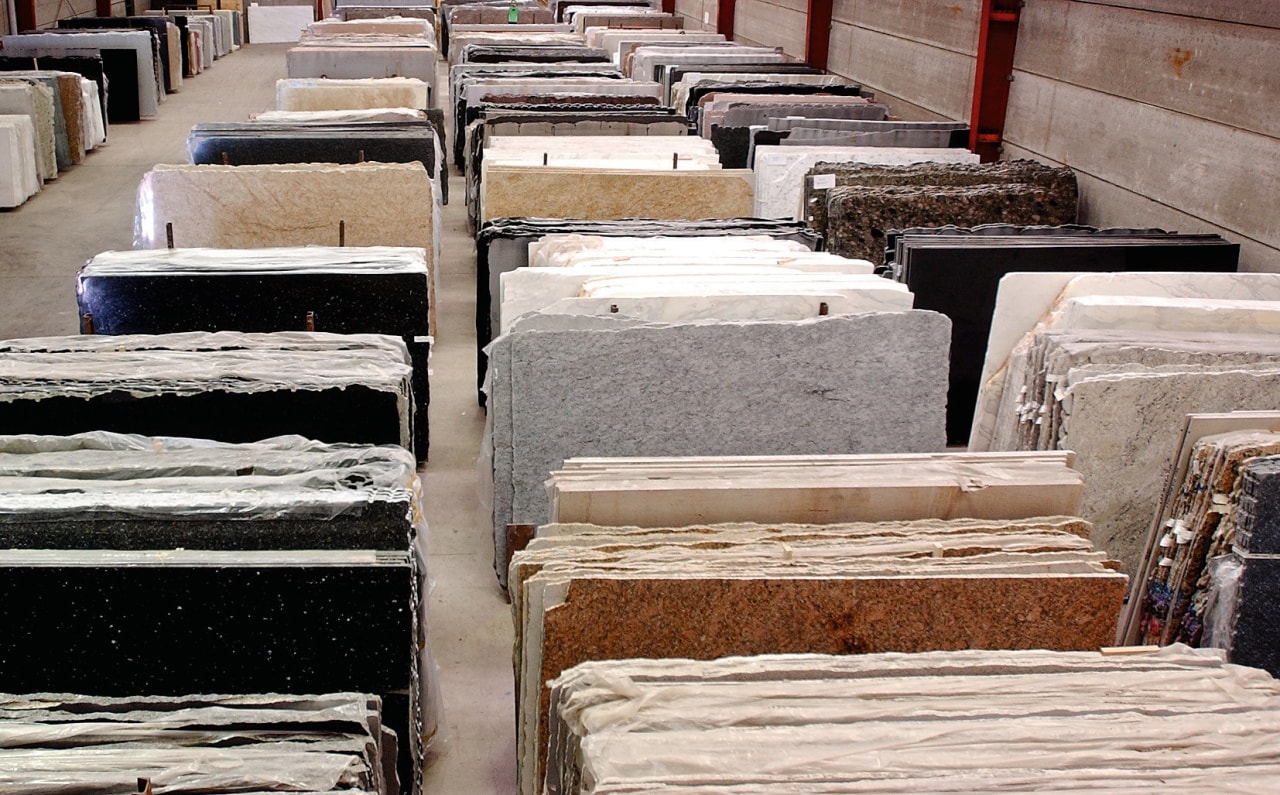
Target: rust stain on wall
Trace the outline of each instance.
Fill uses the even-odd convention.
[[[1169,61],[1177,79],[1183,79],[1183,67],[1193,58],[1194,52],[1188,49],[1174,48],[1171,53]]]

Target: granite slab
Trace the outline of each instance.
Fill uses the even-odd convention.
[[[480,221],[508,217],[531,217],[601,219],[643,218],[676,219],[728,218],[750,216],[752,200],[751,172],[740,170],[699,171],[643,171],[623,169],[597,170],[547,167],[493,166],[488,169],[483,187]]]
[[[139,248],[163,248],[166,244],[166,228],[172,223],[174,245],[186,248],[248,248],[313,245],[402,246],[426,249],[430,284],[434,300],[436,256],[439,238],[435,228],[438,222],[432,179],[420,164],[364,164],[344,165],[300,164],[228,166],[213,165],[155,166],[139,183],[134,245]],[[272,208],[271,216],[263,216],[264,205]]]
[[[363,79],[290,78],[277,81],[277,111],[313,111],[379,108],[400,108],[423,109],[429,108],[429,85],[421,79],[405,77]]]
[[[7,208],[19,206],[41,189],[36,156],[35,132],[29,115],[0,115],[0,174],[5,178],[0,185],[0,206]]]
[[[21,80],[0,80],[0,111],[6,115],[24,115],[31,121],[33,132],[38,175],[42,181],[50,181],[58,177],[51,92],[44,85]]]
[[[79,103],[74,107],[64,107],[62,83],[56,75],[44,72],[12,72],[0,77],[0,83],[10,83],[9,76],[15,80],[40,86],[47,91],[37,91],[36,103],[39,117],[47,116],[52,125],[54,165],[59,172],[67,170],[77,161],[73,154],[73,145],[70,135],[70,122],[68,117],[79,110]],[[78,80],[75,80],[74,92],[78,101]]]
[[[892,165],[931,162],[956,164],[977,163],[976,156],[971,153],[951,149],[905,150],[886,148],[856,148],[763,146],[755,148],[756,197],[755,216],[767,218],[808,220],[808,204],[805,200],[805,186],[807,173],[820,163],[842,162],[881,165]]]
[[[114,17],[76,17],[58,20],[57,27],[67,29],[123,29],[150,30],[156,37],[157,46],[155,52],[158,57],[162,78],[162,88],[167,93],[174,93],[182,88],[182,76],[180,46],[180,35],[175,24],[163,17],[139,16]]]
[[[69,435],[99,430],[155,436],[182,436],[236,443],[256,441],[286,434],[335,443],[411,445],[413,436],[412,365],[403,342],[395,337],[294,332],[267,334],[223,332],[128,336],[79,336],[5,341],[0,347],[6,374],[0,385],[0,434]],[[240,418],[236,423],[225,423],[226,415]]]
[[[589,455],[720,455],[921,452],[941,450],[944,407],[940,374],[946,369],[941,340],[949,334],[949,323],[940,315],[913,310],[802,321],[661,326],[614,331],[524,332],[500,338],[490,354],[500,351],[510,364],[490,361],[490,408],[493,425],[496,562],[504,561],[507,524],[538,523],[547,519],[547,498],[542,482],[569,457]],[[890,355],[878,341],[889,337],[899,341]],[[644,428],[646,433],[617,435],[619,427]],[[635,361],[647,362],[643,371],[632,366]]]
[[[309,78],[354,79],[403,77],[421,80],[428,85],[428,102],[424,105],[410,105],[409,107],[431,107],[438,104],[436,84],[437,52],[427,43],[410,46],[367,46],[355,43],[342,45],[338,39],[321,39],[287,50],[286,57],[288,78]]]

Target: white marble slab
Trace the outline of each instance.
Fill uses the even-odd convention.
[[[652,254],[668,252],[690,255],[696,252],[722,254],[729,252],[805,253],[811,250],[797,241],[779,239],[767,236],[645,237],[615,237],[575,234],[545,235],[528,246],[528,262],[530,266],[541,267],[566,265],[575,256],[586,253],[608,254],[624,257],[636,254]]]
[[[51,112],[52,98],[48,89],[38,84],[19,80],[4,80],[0,76],[0,113],[7,115],[20,115],[30,119],[33,136],[33,154],[36,159],[37,173],[41,181],[56,179],[57,173],[53,121]]]
[[[309,46],[300,46],[289,49],[286,54],[287,73],[289,78],[321,78],[348,79],[405,77],[423,80],[429,87],[429,103],[438,96],[436,86],[437,51],[431,46],[360,46],[356,45],[328,46],[328,42],[337,42],[337,39],[323,39]],[[327,46],[314,46],[323,41]]]
[[[631,48],[643,44],[702,42],[710,43],[727,41],[722,34],[708,31],[648,30],[637,30],[615,29],[600,35],[592,46],[596,46],[608,52],[614,64],[619,66],[621,53],[629,52]]]
[[[924,162],[953,163],[978,163],[980,157],[964,149],[917,149],[866,147],[802,147],[760,146],[755,149],[755,213],[757,217],[780,219],[805,219],[802,208],[805,176],[812,167],[820,162],[863,163],[882,165],[905,165]]]
[[[621,64],[625,75],[637,79],[653,79],[655,67],[664,64],[727,64],[785,62],[786,58],[780,48],[743,46],[737,45],[731,47],[699,46],[681,47],[663,46],[659,44],[647,44],[635,49],[629,70],[626,63]]]
[[[301,39],[302,33],[315,19],[314,7],[301,5],[289,6],[262,6],[252,2],[247,10],[249,39],[250,43],[268,43],[295,42]]]
[[[28,115],[0,115],[0,207],[11,208],[21,205],[41,188],[37,167],[34,127]]]

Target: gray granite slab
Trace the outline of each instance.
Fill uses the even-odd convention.
[[[505,536],[508,523],[544,523],[549,515],[544,482],[568,457],[585,456],[817,454],[938,451],[945,446],[945,399],[950,321],[935,312],[915,311],[829,317],[810,321],[654,325],[616,330],[526,331],[505,336],[493,344],[490,401],[493,423],[496,562],[505,561]]]

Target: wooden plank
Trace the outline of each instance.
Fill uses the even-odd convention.
[[[1280,97],[1280,30],[1123,9],[1072,0],[1040,0],[1023,9],[1015,70],[1024,71],[1276,137],[1280,135],[1280,114],[1276,113],[1276,97]]]

